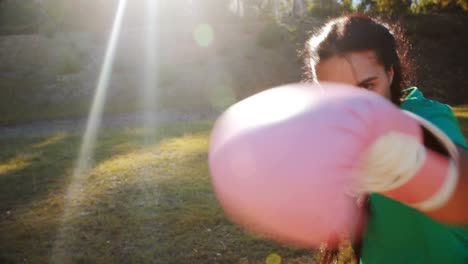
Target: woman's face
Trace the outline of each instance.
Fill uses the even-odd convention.
[[[390,88],[393,78],[393,69],[385,70],[384,66],[378,62],[375,52],[370,50],[371,51],[362,51],[346,53],[344,56],[334,56],[319,62],[315,68],[318,81],[326,81],[344,83],[364,88],[390,99],[391,92]]]

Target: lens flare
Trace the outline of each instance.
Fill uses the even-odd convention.
[[[211,45],[214,39],[214,31],[211,25],[207,24],[201,24],[197,25],[194,31],[194,38],[197,44],[202,47],[207,47]]]

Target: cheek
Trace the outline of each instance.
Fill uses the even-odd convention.
[[[386,97],[384,98],[390,99],[391,97],[391,95],[390,84],[386,82],[379,84],[373,91],[380,95]]]

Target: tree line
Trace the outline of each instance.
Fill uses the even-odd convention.
[[[185,15],[201,14],[219,18],[235,16],[240,17],[282,17],[286,16],[303,17],[307,16],[318,17],[336,16],[343,13],[356,12],[395,16],[412,13],[418,14],[439,13],[468,13],[468,0],[353,0],[209,0],[128,0],[129,7],[142,4],[146,1],[159,1],[161,16],[178,18]],[[29,33],[42,31],[49,32],[60,30],[84,29],[105,24],[112,19],[114,8],[119,0],[86,0],[82,1],[70,0],[0,0],[0,33],[7,34]]]
[[[264,7],[262,11],[271,12],[271,6],[275,6],[276,10],[281,9],[285,9],[289,10],[289,14],[296,16],[302,16],[310,14],[327,16],[332,15],[336,15],[345,12],[356,12],[386,15],[398,15],[412,13],[418,14],[439,13],[466,13],[468,10],[468,0],[359,0],[279,0],[274,1],[268,0],[235,0],[239,5],[241,4],[253,6],[257,11],[260,7]]]

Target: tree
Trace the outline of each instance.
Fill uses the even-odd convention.
[[[335,0],[313,0],[312,3],[312,7],[311,11],[312,15],[317,16],[335,16],[340,14],[341,12],[341,7],[339,3]]]
[[[449,12],[451,13],[456,12],[468,11],[468,0],[415,0],[411,8],[413,12],[418,13],[428,13]]]
[[[235,14],[242,17],[243,15],[244,17],[244,2],[241,0],[231,0],[229,6],[229,10]]]
[[[314,0],[313,3],[314,7],[316,8],[327,9],[331,9],[336,8],[338,4],[336,0]]]
[[[293,5],[293,15],[299,17],[303,16],[306,12],[306,4],[304,0],[294,0]]]
[[[376,1],[378,12],[383,13],[391,15],[397,15],[406,13],[410,12],[410,8],[412,3],[412,0],[378,0]]]
[[[377,4],[378,3],[374,0],[362,0],[360,4],[358,4],[357,9],[358,12],[365,13],[374,13],[378,11]]]
[[[341,3],[341,9],[343,13],[350,13],[355,11],[355,9],[352,3],[352,0],[342,0]]]

